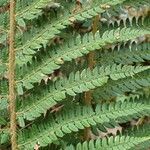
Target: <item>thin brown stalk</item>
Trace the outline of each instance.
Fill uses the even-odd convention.
[[[87,57],[88,63],[88,67],[92,70],[95,65],[95,61],[94,60],[95,54],[94,52],[90,52]],[[93,21],[92,30],[93,36],[94,36],[98,29],[99,21],[100,17],[99,15],[95,17],[94,17]],[[89,92],[85,92],[84,98],[85,104],[90,106],[91,105],[92,97],[92,91],[87,91]],[[91,129],[90,128],[86,128],[84,131],[84,139],[86,140],[90,140],[91,136],[90,137],[91,132],[90,134]]]
[[[85,92],[84,97],[84,101],[87,106],[90,106],[91,105],[92,97],[92,91],[87,91],[89,92]],[[88,61],[88,67],[91,69],[93,69],[94,65],[95,64],[93,58],[94,60],[94,52],[90,52],[92,53],[89,53],[87,57]],[[90,134],[91,129],[89,128],[85,128],[84,133],[84,140],[90,140],[91,137]]]
[[[15,32],[15,0],[10,0],[10,20],[9,37],[9,57],[8,72],[9,88],[9,104],[10,120],[10,128],[11,144],[11,149],[13,150],[17,150],[17,142],[16,121],[16,104],[15,87],[15,52],[14,48]]]

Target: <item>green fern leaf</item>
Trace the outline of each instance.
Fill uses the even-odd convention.
[[[78,132],[78,130],[82,127],[78,125],[79,121],[81,123],[83,128],[95,125],[98,123],[103,124],[108,123],[112,123],[112,119],[116,122],[121,123],[131,120],[134,118],[140,117],[144,115],[150,115],[150,107],[148,99],[144,101],[143,99],[140,103],[140,101],[137,100],[133,102],[133,101],[106,105],[106,104],[102,105],[98,105],[94,111],[89,107],[75,107],[70,110],[67,109],[64,113],[65,114],[62,113],[56,117],[56,121],[51,118],[48,119],[47,122],[40,124],[37,126],[32,127],[32,129],[23,131],[23,133],[20,133],[19,144],[19,148],[22,149],[32,149],[37,142],[41,146],[46,146],[46,145],[55,141],[62,137],[69,132]],[[149,136],[148,139],[147,138],[145,139],[143,140],[149,139]],[[28,134],[28,136],[25,135]]]
[[[145,67],[139,66],[135,67],[131,66],[124,66],[118,65],[118,66],[114,64],[115,65],[110,66],[98,68],[97,67],[90,72],[89,70],[83,70],[79,76],[80,77],[77,77],[79,72],[75,74],[70,74],[69,79],[64,78],[64,79],[59,81],[54,84],[50,85],[49,90],[50,88],[50,92],[48,91],[40,96],[38,94],[38,96],[35,101],[35,96],[32,97],[34,98],[29,100],[24,101],[18,111],[18,118],[19,116],[21,117],[28,120],[33,120],[37,117],[38,117],[47,110],[59,102],[65,99],[67,94],[71,96],[75,96],[77,92],[78,93],[81,93],[103,85],[107,82],[109,78],[113,80],[116,80],[130,76],[132,76],[137,73],[145,70],[149,69],[149,67]],[[38,98],[41,97],[40,99]]]

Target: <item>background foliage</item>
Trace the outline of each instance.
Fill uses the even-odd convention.
[[[131,149],[144,149],[148,150],[150,146],[150,84],[150,4],[149,0],[47,0],[18,0],[16,3],[16,35],[15,40],[16,62],[16,96],[17,102],[16,106],[17,110],[17,140],[18,148],[24,150],[52,149],[73,150],[122,149],[126,150]],[[8,55],[8,39],[9,17],[9,2],[6,0],[1,0],[0,3],[0,149],[10,149],[10,143],[8,103],[8,77],[7,73]]]

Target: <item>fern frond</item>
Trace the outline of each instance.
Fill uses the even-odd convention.
[[[113,137],[112,136],[110,137],[101,139],[86,141],[83,143],[78,143],[76,146],[72,145],[66,147],[65,150],[100,150],[98,149],[103,150],[117,149],[128,150],[136,149],[138,146],[138,149],[145,149],[149,147],[150,145],[150,127],[147,125],[146,125],[142,127],[144,128],[139,128],[144,132],[140,132],[140,138],[138,135],[140,130],[130,131],[133,132],[132,136],[129,132],[128,135],[118,136],[120,135]]]
[[[6,71],[6,65],[1,63],[0,64],[0,81],[3,76],[4,78],[4,75]]]
[[[5,95],[5,97],[8,93],[8,81],[5,79],[1,80],[0,81],[0,95],[3,96]]]
[[[43,78],[48,74],[50,74],[54,72],[54,70],[59,69],[62,63],[63,65],[64,61],[71,61],[71,60],[87,54],[92,51],[97,50],[95,49],[100,49],[104,46],[112,43],[123,42],[128,41],[142,35],[150,33],[150,31],[146,29],[138,29],[124,28],[120,30],[118,29],[116,30],[106,31],[100,39],[99,33],[97,33],[94,39],[92,34],[86,38],[85,36],[84,40],[84,44],[79,37],[74,44],[67,47],[64,46],[57,50],[49,50],[49,54],[43,58],[43,62],[40,62],[39,65],[35,63],[35,69],[32,68],[32,66],[23,69],[21,76],[24,75],[24,79],[17,81],[22,83],[26,82],[31,84],[32,83],[40,83]],[[18,63],[23,65],[25,61],[25,63],[30,60],[28,60],[24,55],[24,59],[21,57],[17,59]],[[25,75],[26,72],[30,72],[28,73]],[[29,58],[30,57],[31,59],[31,56],[27,57]],[[18,76],[20,72],[18,72]],[[78,43],[78,45],[75,44]]]
[[[8,4],[8,0],[1,0],[0,3],[0,8],[1,8],[7,4]],[[0,11],[0,13],[1,13],[1,12]]]
[[[92,6],[89,6],[92,8],[86,8],[86,10],[79,12],[76,14],[68,16],[70,17],[65,18],[65,17],[59,20],[54,22],[51,24],[46,24],[39,33],[36,34],[32,39],[28,40],[25,44],[21,46],[16,48],[16,49],[18,52],[17,56],[22,58],[25,57],[23,61],[27,62],[32,59],[28,56],[35,54],[37,52],[34,50],[37,50],[41,48],[46,46],[49,42],[52,39],[57,35],[64,29],[68,26],[72,24],[76,21],[83,21],[87,19],[91,18],[107,10],[104,9],[100,7],[102,7],[99,3],[99,1],[95,1]],[[107,4],[112,6],[123,2],[125,0],[119,0],[111,1],[109,0]],[[93,6],[97,5],[97,6],[93,8]],[[30,60],[25,60],[28,59]]]
[[[116,81],[110,81],[106,84],[104,85],[106,86],[99,87],[99,88],[95,90],[94,95],[93,95],[95,100],[105,99],[106,100],[111,98],[112,97],[117,96],[121,94],[124,94],[126,92],[133,92],[134,94],[134,91],[141,89],[145,87],[149,87],[150,85],[150,75],[149,70],[148,72],[144,72],[136,75],[132,78],[133,77],[129,77],[122,80],[123,79]]]
[[[2,33],[6,31],[7,31],[6,28],[8,24],[8,12],[4,12],[6,13],[0,14],[0,27],[1,31],[0,29],[1,33]]]
[[[7,42],[8,34],[8,30],[6,28],[8,24],[8,12],[3,13],[1,14],[0,12],[0,47],[1,45],[0,50],[0,60],[2,56],[1,54],[3,53],[1,52],[4,48],[4,45],[5,47],[8,43]]]
[[[7,98],[8,92],[8,82],[7,84],[8,81],[4,79],[0,80],[0,126],[3,125],[7,124],[7,121],[6,121],[8,117],[8,111],[7,113],[8,104],[8,100],[7,102],[8,96]]]
[[[99,123],[103,125],[105,127],[107,127],[107,124],[112,123],[112,120],[120,123],[128,121],[141,116],[150,115],[150,107],[149,100],[144,100],[140,101],[136,100],[137,101],[127,101],[123,103],[118,103],[114,104],[114,103],[108,105],[106,104],[102,105],[98,105],[94,111],[89,107],[75,107],[70,110],[67,109],[64,113],[61,113],[61,115],[56,116],[56,120],[52,119],[53,118],[46,120],[48,121],[43,123],[32,127],[29,131],[29,129],[25,130],[19,134],[19,139],[18,141],[20,150],[21,149],[32,149],[37,142],[41,146],[45,146],[57,140],[62,137],[66,134],[73,132],[78,132],[80,128],[81,129],[98,124]]]
[[[0,95],[0,126],[6,125],[7,123],[7,118],[8,116],[7,109],[8,105],[7,98],[8,97]]]
[[[132,148],[133,148],[137,149],[136,148],[138,145],[143,143],[144,142],[149,142],[150,138],[150,137],[144,137],[138,138],[140,137],[134,137],[122,136],[120,137],[118,136],[114,138],[112,137],[111,137],[107,139],[105,138],[101,140],[102,139],[97,139],[96,141],[90,140],[89,142],[79,143],[75,147],[72,145],[69,146],[64,149],[65,150],[92,150],[90,149],[95,150],[99,150],[97,149],[106,150],[117,149],[128,150],[132,150]],[[141,145],[140,146],[141,148]],[[148,149],[148,146],[147,147]]]
[[[40,1],[36,1],[32,3],[23,10],[19,10],[21,11],[16,14],[16,16],[19,18],[21,18],[29,20],[36,18],[42,14],[43,12],[42,8],[46,7],[48,5],[54,6],[59,3],[56,3],[52,0],[38,0]],[[116,5],[123,2],[124,1],[126,0],[116,0],[114,1],[106,0],[100,3],[98,0],[95,0],[93,4],[88,6],[89,7],[83,7],[81,11],[77,12],[77,15],[72,17],[74,17],[74,19],[78,19],[83,21],[84,20],[88,18],[91,18],[92,17],[91,14],[100,13],[102,12],[101,5],[106,3],[111,6]],[[95,7],[95,9],[92,9],[92,7]],[[67,3],[69,3],[68,1]],[[97,6],[98,5],[100,6]],[[19,6],[18,7],[19,9]],[[86,18],[83,18],[84,17]]]
[[[132,7],[137,7],[135,8],[148,6],[149,8],[150,5],[148,0],[141,0],[143,1],[139,0],[136,0],[134,4],[132,1],[133,0],[128,0],[124,2]]]
[[[130,0],[126,0],[121,7],[115,7],[114,9],[110,9],[106,12],[102,14],[102,18],[104,19],[105,18],[104,24],[107,24],[108,27],[121,26],[125,26],[123,27],[129,26],[133,26],[134,24],[138,26],[138,25],[143,24],[144,26],[144,19],[149,15],[150,7],[149,0],[142,0],[144,1],[138,0],[134,1]],[[130,7],[127,7],[128,6]]]
[[[5,62],[6,62],[6,54],[7,56],[6,52],[7,53],[5,48],[1,48],[3,49],[0,49],[0,81],[4,76],[6,79],[5,75],[6,77],[7,66]],[[0,40],[0,46],[1,44],[1,38]]]
[[[101,54],[101,56],[97,59],[98,63],[100,63],[102,65],[110,65],[114,63],[119,64],[127,64],[140,63],[150,60],[150,45],[147,43],[137,46],[136,45],[131,47],[131,50],[130,47],[119,48],[121,49],[119,51],[113,50],[115,51],[109,52],[107,50],[107,53]]]
[[[33,3],[29,2],[31,4],[26,5],[28,6],[24,8],[26,9],[21,10],[16,14],[17,20],[23,18],[21,19],[31,20],[38,17],[38,16],[42,15],[42,10],[43,12],[42,8],[43,8],[47,5],[51,3],[51,2],[54,3],[52,0],[34,0],[36,1],[31,2]],[[25,3],[23,2],[18,2],[17,5],[18,5],[17,8],[20,9],[22,4],[24,7]]]
[[[137,125],[149,123],[150,115],[150,54],[149,50],[150,32],[149,23],[150,5],[149,0],[46,0],[0,0],[0,149],[18,149],[22,150],[45,149],[79,149],[84,150],[89,149],[101,149],[105,150],[114,149],[119,149],[130,150],[138,148],[142,150],[150,147],[150,125],[145,125],[138,130],[133,130],[129,127],[132,123]],[[90,139],[97,138],[96,131],[102,132],[109,137],[100,139],[88,141]],[[119,135],[112,137],[113,132],[108,132],[112,129],[118,129],[118,126],[123,132]],[[14,62],[7,58],[12,54],[11,48],[14,49]],[[69,134],[73,135],[74,139],[68,138]],[[98,64],[96,58],[100,59]],[[13,77],[13,82],[9,79]],[[11,113],[12,108],[14,113]]]
[[[130,76],[132,76],[137,73],[146,70],[150,67],[146,67],[136,66],[138,67],[131,66],[127,66],[115,65],[115,64],[111,66],[107,66],[106,68],[102,67],[99,68],[97,67],[91,71],[89,70],[91,69],[83,70],[80,75],[79,71],[74,74],[75,73],[71,73],[68,79],[66,78],[65,78],[61,80],[55,82],[57,83],[49,85],[49,90],[47,91],[44,90],[41,95],[42,96],[38,95],[36,99],[34,95],[29,101],[27,100],[23,101],[23,102],[20,109],[19,109],[17,114],[20,121],[25,119],[30,120],[34,120],[35,118],[40,116],[41,114],[46,112],[49,108],[66,98],[66,94],[69,94],[70,96],[74,96],[78,93],[82,93],[83,92],[88,91],[97,87],[99,87],[107,83],[108,79],[116,80]],[[27,89],[31,87],[30,83],[24,82],[23,85],[20,82],[18,85],[18,92],[22,92],[19,94],[23,94],[23,91],[22,86],[26,86]],[[38,94],[41,91],[37,91]]]
[[[8,104],[6,97],[2,96],[1,94],[0,96],[0,111],[2,111],[7,108]]]
[[[9,137],[10,139],[9,134],[9,133],[8,129],[0,129],[0,148],[2,148],[2,144],[3,145],[9,142]]]
[[[31,2],[29,0],[29,4],[22,2],[18,2],[17,5],[18,12],[17,10],[16,16],[17,24],[21,27],[26,27],[27,21],[31,20],[38,19],[38,17],[43,15],[43,14],[47,12],[45,11],[49,12],[54,9],[59,9],[64,8],[66,12],[61,13],[60,17],[61,16],[62,18],[62,14],[65,18],[66,17],[70,14],[69,13],[67,9],[68,9],[67,6],[68,8],[70,4],[69,2],[66,4],[66,2],[64,3],[67,5],[66,7],[65,9],[64,6],[63,8],[62,3],[59,3],[52,0],[35,0]],[[52,22],[47,23],[50,25],[51,23]],[[59,17],[60,20],[60,18],[59,16],[57,19],[57,21]],[[24,6],[25,4],[25,8]],[[68,13],[66,13],[67,11]],[[47,17],[48,19],[48,16]],[[52,21],[52,18],[51,19]]]

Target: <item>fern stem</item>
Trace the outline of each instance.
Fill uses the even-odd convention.
[[[87,57],[88,63],[88,67],[91,69],[93,69],[94,65],[94,57],[95,53],[94,52],[90,52]],[[91,105],[92,97],[92,92],[90,91],[86,92],[85,93],[84,98],[85,104],[90,106]],[[91,132],[90,128],[89,126],[89,128],[85,128],[84,133],[84,139],[86,140],[90,140],[90,130]]]
[[[17,142],[16,123],[16,112],[15,108],[16,106],[15,89],[15,52],[14,47],[15,31],[15,0],[10,0],[10,20],[9,43],[9,61],[8,72],[9,88],[9,104],[10,120],[10,128],[11,142],[12,150],[17,150]]]
[[[87,56],[88,66],[91,70],[93,69],[95,64],[94,59],[95,52],[94,54],[94,52],[90,52]],[[84,101],[85,99],[85,104],[87,105],[91,105],[92,96],[91,95],[91,91],[89,91],[84,93],[86,94],[84,95],[85,97]]]
[[[93,69],[95,64],[94,58],[95,54],[95,52],[90,52],[87,57],[88,63],[88,67],[91,69]],[[97,15],[97,16],[93,18],[93,29],[92,30],[94,36],[95,34],[96,33],[98,29],[99,19],[99,15]],[[87,105],[91,105],[92,97],[92,91],[85,92],[85,96],[84,94],[85,98],[85,104]],[[86,140],[90,140],[90,130],[91,132],[90,128],[86,128],[84,131],[84,139]]]

